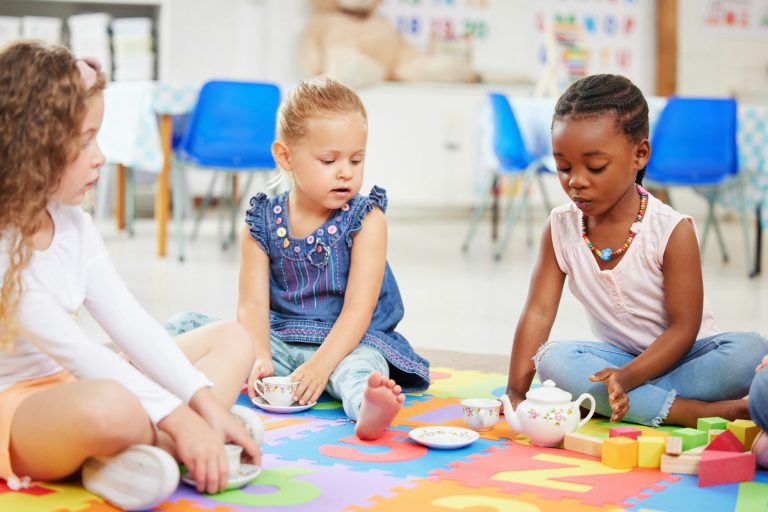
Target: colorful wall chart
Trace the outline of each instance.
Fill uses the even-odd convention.
[[[702,21],[707,28],[727,33],[738,33],[744,35],[753,34],[768,37],[768,0],[709,0],[706,4],[702,17]]]

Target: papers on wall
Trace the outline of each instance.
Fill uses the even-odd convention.
[[[111,25],[114,63],[114,81],[145,81],[154,79],[155,58],[152,29],[152,22],[151,18],[136,17],[134,18],[117,18],[112,20]]]
[[[21,37],[21,17],[0,16],[0,48],[11,42]]]
[[[89,13],[70,16],[67,21],[69,32],[69,45],[73,53],[78,57],[94,57],[101,63],[103,72],[109,79],[112,68],[109,33],[109,24],[111,16],[105,13]]]

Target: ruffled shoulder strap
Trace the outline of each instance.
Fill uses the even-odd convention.
[[[270,254],[268,234],[269,233],[267,212],[270,204],[270,198],[264,193],[260,192],[250,199],[250,207],[246,213],[245,220],[249,227],[249,232],[251,236],[267,254]]]
[[[375,207],[379,208],[384,214],[386,212],[388,201],[385,189],[378,186],[373,186],[368,196],[359,196],[352,206],[350,213],[350,225],[346,232],[345,239],[348,246],[352,247],[353,236],[362,229],[362,222],[364,217]]]

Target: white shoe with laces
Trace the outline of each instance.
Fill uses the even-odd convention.
[[[262,446],[264,435],[264,430],[263,425],[257,413],[252,409],[246,406],[240,405],[234,405],[229,411],[238,418],[249,432],[257,445]]]
[[[180,476],[178,464],[170,454],[158,447],[147,445],[134,445],[113,456],[93,457],[86,460],[82,467],[81,476],[83,485],[88,491],[101,497],[116,507],[127,510],[144,510],[149,509],[163,502],[177,489]]]

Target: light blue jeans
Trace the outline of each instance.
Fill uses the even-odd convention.
[[[342,360],[330,376],[325,390],[333,397],[341,401],[344,411],[350,419],[357,420],[368,378],[373,371],[378,371],[385,377],[389,378],[389,366],[383,355],[373,348],[360,344]],[[286,376],[313,357],[320,345],[303,343],[285,343],[274,336],[270,336],[270,347],[276,376]],[[175,315],[165,323],[165,329],[173,336],[187,332],[218,319],[201,313],[188,312]]]
[[[688,354],[664,374],[637,387],[629,392],[629,410],[624,419],[626,421],[656,427],[665,419],[676,396],[710,402],[744,397],[748,394],[754,374],[754,369],[768,351],[768,341],[756,333],[744,332],[728,332],[696,341]],[[583,393],[590,393],[595,399],[597,413],[610,418],[611,412],[605,385],[600,382],[594,383],[587,380],[589,376],[605,368],[622,367],[637,357],[609,343],[596,342],[558,341],[545,343],[534,357],[534,363],[541,380],[551,379],[561,388],[577,396]]]
[[[756,374],[750,389],[749,396],[749,408],[752,419],[762,430],[768,432],[768,367],[762,369]]]

